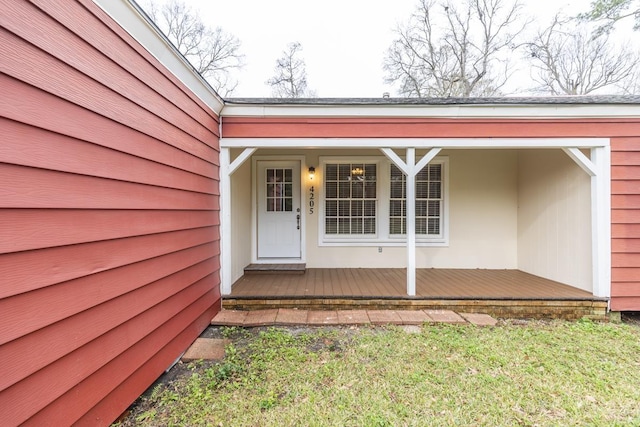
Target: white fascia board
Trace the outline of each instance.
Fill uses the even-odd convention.
[[[564,148],[568,147],[583,148],[605,147],[610,145],[610,138],[220,138],[220,146],[228,148],[245,148],[249,147],[266,148],[298,148],[302,149],[331,148],[405,148],[413,147],[420,148],[430,148],[434,147],[459,149],[464,148]]]
[[[126,0],[92,0],[116,22],[184,84],[210,108],[220,116],[224,102],[216,92],[162,33],[134,1]]]
[[[231,104],[227,103],[224,107],[221,114],[225,117],[309,117],[318,118],[341,117],[356,117],[417,118],[493,118],[498,119],[527,118],[561,119],[578,118],[640,118],[640,105],[630,104],[491,104],[469,105],[404,105],[400,104],[390,105],[299,105]]]

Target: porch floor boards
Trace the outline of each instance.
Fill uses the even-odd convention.
[[[233,286],[231,294],[223,297],[223,307],[227,309],[246,310],[293,308],[312,310],[449,310],[464,313],[483,313],[496,317],[578,319],[584,317],[605,319],[607,311],[607,299],[594,297],[591,293],[560,283],[517,270],[453,269],[418,269],[416,280],[416,297],[406,296],[406,269],[326,269],[310,268],[302,275],[280,274],[255,274],[242,276]]]
[[[310,268],[302,275],[274,274],[262,275],[258,274],[246,275],[242,277],[233,285],[230,297],[392,297],[406,298],[406,269],[326,269]],[[416,281],[416,298],[452,298],[533,299],[593,299],[591,293],[573,287],[517,270],[453,269],[418,269]]]

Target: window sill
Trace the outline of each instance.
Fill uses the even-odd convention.
[[[344,239],[336,240],[323,240],[318,242],[318,246],[323,247],[406,247],[406,241],[395,240],[397,241],[383,240]],[[434,240],[428,240],[430,241],[422,240],[416,240],[416,247],[448,247],[449,243],[444,239]]]

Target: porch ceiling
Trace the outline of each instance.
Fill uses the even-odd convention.
[[[409,298],[406,293],[406,269],[315,269],[311,268],[302,275],[273,274],[267,275],[244,275],[233,286],[230,298],[247,297],[361,297]],[[468,299],[594,299],[591,293],[557,282],[516,270],[452,269],[418,269],[416,279],[416,298],[445,299],[451,298]]]

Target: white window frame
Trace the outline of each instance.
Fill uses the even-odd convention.
[[[391,161],[384,156],[319,156],[319,169],[316,173],[318,181],[315,188],[319,188],[318,231],[318,246],[345,246],[360,247],[370,246],[405,247],[407,239],[405,235],[391,235],[389,231],[390,181]],[[377,165],[376,190],[376,233],[371,235],[325,235],[325,212],[326,200],[324,175],[326,164],[339,164],[343,163],[373,163]],[[416,234],[416,245],[422,247],[445,247],[449,245],[449,160],[448,156],[437,156],[429,164],[439,163],[443,165],[442,177],[443,183],[443,197],[441,225],[441,233],[437,236],[422,235]]]
[[[441,175],[442,187],[441,191],[442,201],[440,220],[440,233],[436,235],[420,234],[416,233],[416,240],[417,244],[422,243],[446,243],[445,237],[448,233],[446,231],[448,222],[448,158],[442,156],[438,157],[435,157],[428,165],[438,164],[442,165],[442,171]],[[406,242],[406,234],[391,234],[389,230],[390,226],[388,223],[387,228],[388,238],[392,241],[397,241],[403,244]],[[387,186],[389,193],[387,196],[387,203],[390,204],[390,181]],[[390,174],[391,164],[389,164],[388,176],[387,179],[390,179]],[[387,222],[389,219],[389,205],[387,208]]]
[[[337,246],[354,243],[359,243],[365,246],[370,245],[364,242],[375,242],[379,241],[380,225],[380,183],[379,179],[381,172],[381,164],[385,159],[382,157],[370,157],[345,156],[341,157],[320,157],[319,160],[321,167],[321,171],[318,180],[320,187],[320,198],[319,219],[318,223],[319,229],[319,245],[335,245]],[[326,219],[326,205],[325,172],[327,164],[376,164],[376,196],[375,200],[376,210],[376,226],[374,234],[349,235],[339,234],[334,235],[325,233]]]

